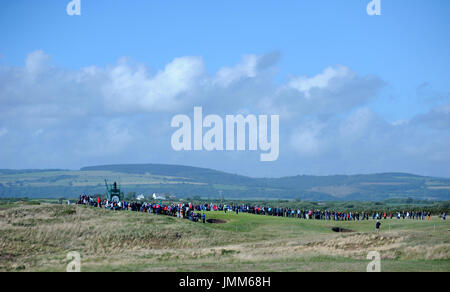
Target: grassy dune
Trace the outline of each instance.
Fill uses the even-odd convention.
[[[69,251],[77,251],[81,253],[82,271],[365,271],[369,261],[366,257],[369,251],[375,250],[380,252],[382,259],[381,265],[382,271],[450,271],[450,221],[445,222],[435,217],[431,222],[390,219],[382,220],[382,231],[378,234],[373,233],[374,221],[344,222],[304,220],[218,212],[206,213],[206,217],[225,220],[224,224],[205,224],[164,216],[131,212],[115,212],[83,206],[45,205],[25,205],[15,203],[0,206],[0,271],[64,271],[68,262],[65,257]],[[330,230],[334,225],[355,231],[348,233],[336,233]]]

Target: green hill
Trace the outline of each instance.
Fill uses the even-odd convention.
[[[75,197],[82,193],[105,193],[104,179],[118,182],[125,193],[131,192],[147,194],[158,193],[166,193],[182,198],[198,196],[205,198],[254,199],[293,199],[317,201],[357,200],[364,201],[378,201],[394,198],[405,198],[439,200],[450,200],[450,179],[421,176],[403,173],[390,173],[359,175],[314,176],[304,175],[276,178],[253,178],[204,168],[176,165],[154,164],[124,164],[83,167],[79,170],[0,170],[0,197]]]

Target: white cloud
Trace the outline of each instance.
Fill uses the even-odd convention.
[[[296,129],[291,136],[291,140],[290,141],[293,148],[300,156],[313,157],[318,156],[324,149],[324,148],[328,143],[325,142],[325,138],[323,135],[323,130],[325,129],[326,125],[317,121],[310,121],[302,125],[302,127]]]
[[[105,104],[108,109],[118,112],[131,111],[145,111],[149,112],[162,111],[168,111],[178,109],[185,102],[179,97],[184,94],[189,94],[198,84],[201,80],[204,73],[204,65],[202,59],[197,57],[184,57],[182,58],[177,58],[167,65],[164,70],[157,73],[156,76],[150,77],[145,67],[141,66],[134,68],[125,63],[117,66],[111,69],[107,72],[107,79],[102,88]]]
[[[323,72],[316,75],[312,77],[303,76],[294,78],[288,83],[288,87],[295,89],[304,94],[306,98],[311,98],[311,90],[316,89],[322,89],[330,87],[330,83],[334,80],[338,81],[344,79],[350,79],[356,76],[350,69],[344,66],[337,66],[336,68],[330,67],[326,68]]]
[[[44,70],[48,67],[50,59],[50,57],[40,50],[32,52],[28,55],[25,61],[26,66],[25,67],[27,72],[33,75],[41,73]]]
[[[81,135],[77,141],[70,142],[74,145],[75,153],[76,155],[81,157],[85,156],[90,157],[106,157],[124,152],[130,144],[134,142],[134,137],[131,135],[128,123],[120,119],[111,119],[109,120],[92,121],[89,125],[87,125],[82,136]]]
[[[206,71],[203,59],[199,57],[183,57],[175,59],[156,72],[146,66],[123,59],[113,65],[104,67],[91,66],[74,70],[66,70],[52,65],[50,58],[41,51],[29,53],[24,67],[0,66],[0,157],[3,167],[73,167],[99,163],[152,162],[199,165],[255,175],[262,173],[274,176],[313,171],[318,174],[329,173],[396,171],[424,172],[449,175],[450,149],[450,103],[442,103],[429,112],[410,119],[391,123],[370,108],[370,103],[386,83],[377,76],[363,76],[344,66],[327,67],[316,75],[293,77],[281,84],[276,82],[278,52],[261,56],[247,55],[237,64],[224,67],[211,74]],[[205,114],[280,114],[280,157],[278,162],[267,166],[259,164],[259,160],[248,153],[174,153],[170,146],[171,129],[170,122],[173,115],[181,113],[190,114],[195,104],[203,106]]]
[[[358,108],[354,113],[350,114],[347,118],[343,120],[339,126],[339,134],[345,137],[349,140],[356,141],[360,141],[370,128],[375,120],[376,118],[374,114],[369,108],[365,107],[363,108]]]
[[[448,102],[435,107],[425,114],[418,115],[412,119],[412,125],[419,126],[424,126],[429,127],[436,130],[450,130],[450,102]]]
[[[220,69],[216,74],[213,80],[213,84],[216,84],[223,87],[226,87],[233,83],[241,80],[247,78],[253,78],[258,74],[257,70],[259,57],[254,55],[247,55],[243,57],[242,62],[237,65],[233,67],[225,67]]]
[[[259,103],[262,109],[281,112],[285,118],[294,118],[306,116],[325,115],[333,115],[346,113],[358,107],[366,104],[377,96],[384,83],[381,79],[375,76],[360,76],[345,66],[337,66],[336,68],[330,67],[326,68],[323,72],[311,77],[301,76],[303,77],[293,78],[286,84],[279,87],[274,95],[264,99]]]
[[[273,80],[276,72],[275,65],[279,57],[278,53],[260,56],[246,55],[239,64],[232,67],[223,67],[212,75],[207,74],[203,60],[199,57],[183,57],[175,59],[154,75],[150,74],[148,68],[143,65],[132,65],[125,59],[120,60],[116,65],[103,68],[93,66],[82,68],[77,71],[69,71],[53,67],[49,63],[49,57],[41,51],[35,51],[27,57],[25,69],[5,67],[0,69],[0,102],[4,105],[3,112],[16,114],[21,111],[25,114],[33,116],[58,116],[109,115],[113,113],[138,113],[171,112],[185,110],[196,104],[204,104],[219,110],[233,110],[242,109],[265,112],[276,111],[288,116],[341,112],[362,104],[374,96],[382,85],[382,81],[375,77],[360,77],[345,66],[330,67],[315,76],[294,78],[282,85],[276,85]]]

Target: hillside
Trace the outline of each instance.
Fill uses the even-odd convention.
[[[306,175],[276,178],[252,178],[210,169],[187,166],[155,164],[128,164],[124,165],[109,165],[85,167],[77,171],[73,170],[0,170],[0,197],[75,197],[82,193],[105,193],[104,179],[118,182],[125,193],[131,192],[149,194],[154,192],[171,194],[181,198],[197,196],[204,198],[255,199],[294,199],[318,201],[345,200],[377,201],[393,198],[403,198],[445,200],[450,200],[450,179],[429,177],[400,173],[392,173],[357,175],[314,176]]]

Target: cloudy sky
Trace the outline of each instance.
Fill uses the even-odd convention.
[[[253,176],[277,176],[304,174],[324,175],[387,172],[408,172],[417,174],[450,177],[450,21],[450,2],[446,0],[382,0],[382,16],[368,16],[365,9],[370,0],[288,0],[280,1],[132,0],[81,0],[81,16],[68,16],[65,9],[70,0],[0,1],[0,168],[54,168],[77,169],[87,165],[129,163],[164,163],[200,166]],[[202,106],[204,114],[280,114],[280,156],[276,162],[259,162],[259,152],[175,152],[170,145],[174,129],[170,127],[172,116],[179,114],[193,115],[193,106]]]

